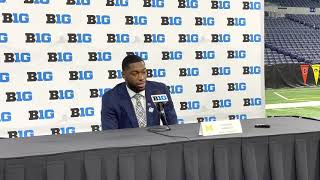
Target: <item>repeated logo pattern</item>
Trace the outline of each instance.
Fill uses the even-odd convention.
[[[205,121],[244,119],[264,117],[263,38],[263,3],[259,0],[252,1],[206,0],[105,0],[98,1],[88,0],[30,0],[18,1],[0,0],[0,135],[6,137],[25,137],[49,134],[65,134],[86,131],[101,131],[100,122],[101,96],[122,80],[121,61],[128,54],[140,55],[146,62],[148,79],[166,83],[171,93],[180,123],[191,123]]]

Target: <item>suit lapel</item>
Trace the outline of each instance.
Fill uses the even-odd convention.
[[[152,91],[148,84],[148,80],[146,83],[145,93],[146,97],[145,96],[146,100],[146,114],[148,127],[149,125],[153,125],[155,124],[151,121],[154,119],[153,116],[153,112],[156,111],[156,110],[151,98]]]
[[[138,124],[134,109],[131,99],[131,98],[128,93],[126,88],[126,84],[124,82],[120,89],[121,105],[121,106],[125,107],[123,109],[126,111],[128,120],[129,120],[133,128],[134,127],[138,127]]]

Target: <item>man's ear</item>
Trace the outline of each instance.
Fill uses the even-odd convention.
[[[122,78],[125,79],[125,71],[122,71]]]

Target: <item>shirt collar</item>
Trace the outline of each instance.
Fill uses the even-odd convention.
[[[134,95],[137,94],[137,93],[136,93],[133,91],[126,85],[126,88],[128,93],[131,99],[132,98],[133,98]],[[145,97],[145,90],[144,90],[140,92],[138,94],[143,95],[141,96]]]

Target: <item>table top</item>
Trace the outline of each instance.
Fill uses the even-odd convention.
[[[241,122],[243,133],[239,134],[233,134],[203,137],[198,135],[199,128],[199,124],[171,125],[171,131],[160,132],[165,135],[163,135],[152,133],[146,130],[148,128],[123,129],[111,130],[96,132],[90,132],[62,135],[39,136],[27,138],[7,139],[0,139],[0,159],[5,159],[26,157],[35,156],[53,155],[62,153],[93,150],[109,148],[125,148],[143,146],[150,146],[181,142],[204,140],[214,139],[237,138],[246,138],[264,136],[271,136],[287,134],[297,134],[311,132],[320,132],[320,121],[301,118],[289,117],[278,117],[276,118],[266,118],[245,120]],[[269,128],[255,128],[254,125],[263,123],[272,126]]]

